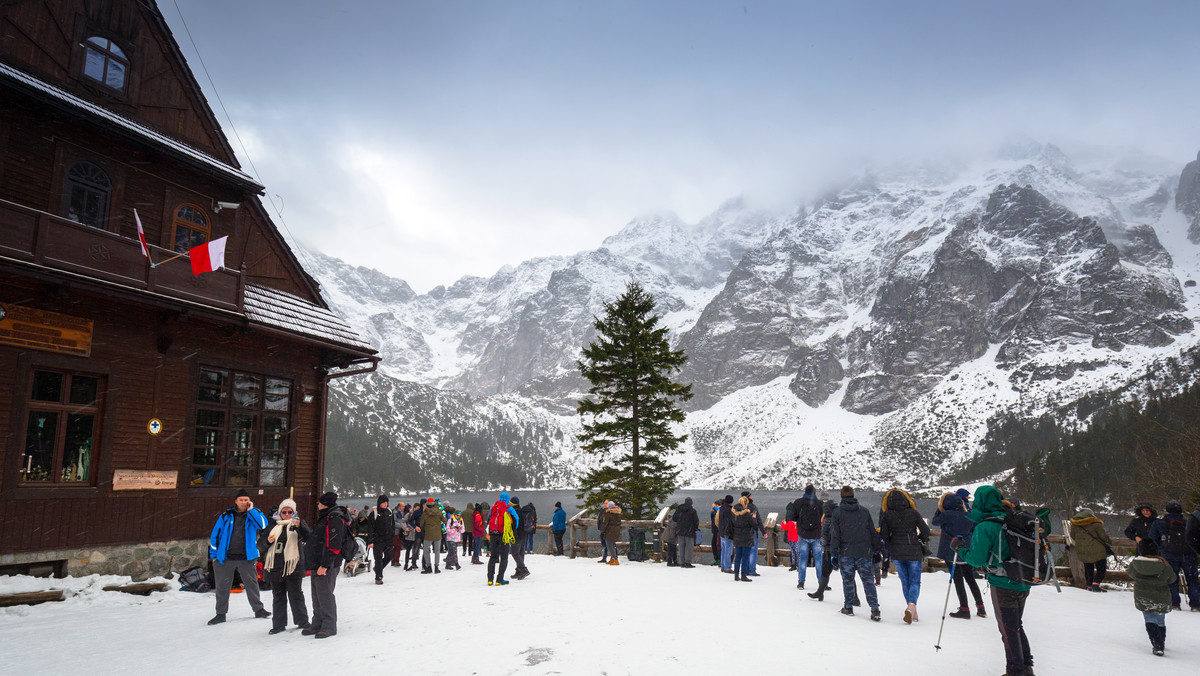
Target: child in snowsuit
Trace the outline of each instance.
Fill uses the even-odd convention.
[[[1165,559],[1157,556],[1147,556],[1143,553],[1147,548],[1139,547],[1139,556],[1133,559],[1128,568],[1128,573],[1134,581],[1134,593],[1135,607],[1143,613],[1146,628],[1151,644],[1153,654],[1161,656],[1165,653],[1165,616],[1171,609],[1170,585],[1176,581],[1177,575]]]
[[[455,510],[447,520],[446,527],[446,536],[449,543],[445,558],[447,570],[462,569],[458,561],[458,547],[463,538],[463,534],[465,529],[461,513]]]

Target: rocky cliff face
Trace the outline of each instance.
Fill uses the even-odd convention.
[[[1181,174],[1176,194],[1175,206],[1177,210],[1189,218],[1190,224],[1188,235],[1191,242],[1200,244],[1200,152],[1196,160],[1186,165]]]
[[[434,396],[371,399],[373,413],[397,429],[425,406],[458,411],[475,429],[502,428],[516,403],[546,431],[558,425],[567,441],[555,446],[550,432],[524,436],[530,448],[545,444],[555,467],[577,467],[569,437],[574,404],[584,387],[574,368],[579,349],[593,337],[592,316],[635,278],[654,293],[665,323],[691,358],[680,377],[694,386],[687,427],[692,441],[677,456],[689,483],[778,485],[804,476],[872,483],[931,476],[962,464],[978,446],[989,417],[1013,408],[1031,416],[1094,390],[1121,387],[1149,364],[1196,343],[1197,298],[1188,299],[1177,280],[1194,276],[1175,261],[1200,259],[1194,251],[1166,251],[1159,235],[1177,219],[1165,207],[1173,197],[1181,213],[1200,214],[1200,160],[1186,167],[1176,189],[1162,162],[1134,155],[1078,167],[1053,145],[1019,144],[981,165],[908,165],[863,175],[816,201],[784,214],[762,213],[735,199],[694,225],[669,214],[636,219],[594,251],[535,260],[418,295],[402,283],[316,255],[309,261],[332,303],[382,348],[386,376],[463,393],[446,395],[455,407]],[[505,414],[487,407],[489,401],[506,401]],[[517,462],[539,467],[531,450]],[[394,393],[416,385],[383,387]],[[452,473],[436,479],[454,484]]]

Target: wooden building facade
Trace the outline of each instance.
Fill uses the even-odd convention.
[[[242,170],[154,1],[148,0],[3,0],[0,8],[0,571],[50,566],[58,573],[116,572],[151,575],[164,557],[203,558],[212,521],[242,487],[265,509],[293,493],[303,513],[311,513],[322,485],[326,394],[329,379],[374,369],[377,353],[331,311],[262,206],[263,187]],[[187,256],[155,266],[142,255],[134,209],[144,228],[151,261],[160,262],[200,244],[228,236],[224,269],[194,277]]]

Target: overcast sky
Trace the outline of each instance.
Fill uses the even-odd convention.
[[[218,92],[289,232],[308,247],[406,279],[419,292],[469,274],[489,276],[506,263],[594,248],[638,214],[673,211],[693,223],[731,197],[743,195],[764,206],[785,206],[812,195],[848,172],[902,158],[983,149],[1017,132],[1066,146],[1076,143],[1128,145],[1184,164],[1200,150],[1200,2],[754,2],[563,0],[474,2],[465,0],[158,0],[161,8],[247,171],[250,164],[227,122],[175,9],[178,2]]]

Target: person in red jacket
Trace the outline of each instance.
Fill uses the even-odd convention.
[[[480,559],[482,543],[486,535],[485,526],[484,511],[486,508],[481,502],[473,511],[471,528],[471,532],[473,537],[472,548],[472,556],[471,563],[475,565],[483,565],[484,563]]]

